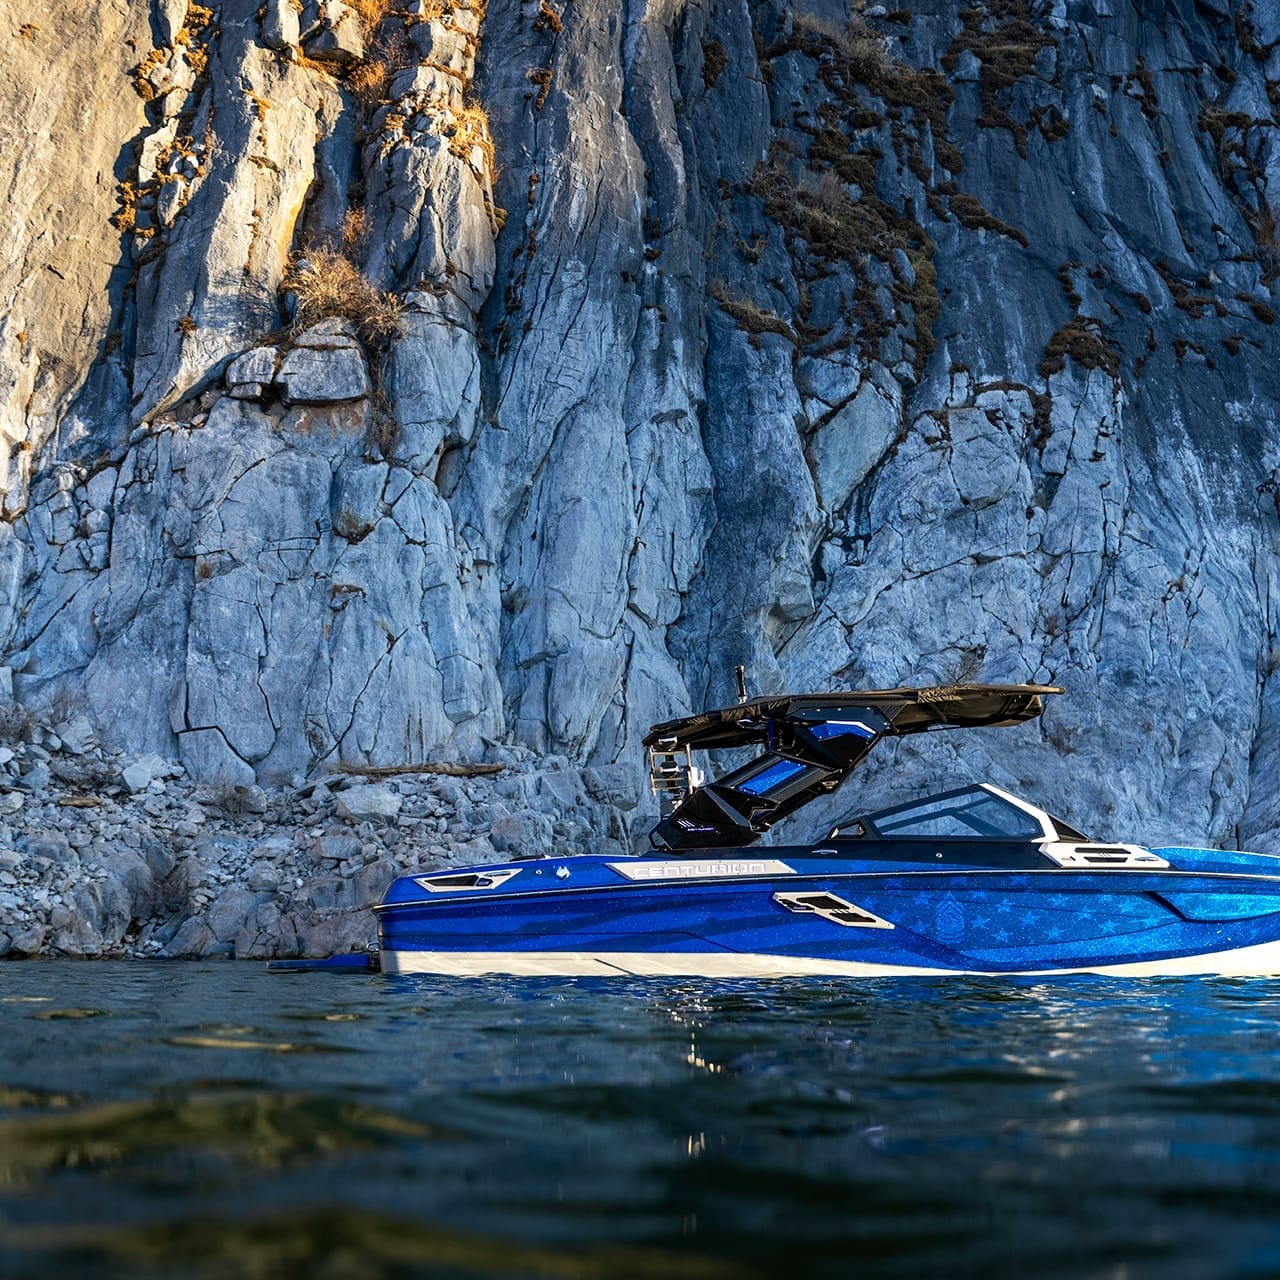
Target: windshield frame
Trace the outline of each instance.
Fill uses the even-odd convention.
[[[983,782],[969,784],[874,811],[852,815],[832,828],[827,839],[890,841],[994,842],[1031,844],[1066,839],[1088,840],[1086,836],[1034,805],[992,784]],[[936,802],[958,798],[981,791],[1032,818],[1039,834],[1014,835],[1010,834],[985,834],[975,830],[967,833],[950,835],[922,834],[881,830],[878,821]]]

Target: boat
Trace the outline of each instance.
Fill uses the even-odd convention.
[[[856,815],[802,844],[757,844],[776,823],[837,789],[881,740],[924,732],[1013,726],[1038,717],[1054,685],[965,685],[742,698],[732,706],[654,725],[645,739],[652,790],[665,801],[647,853],[621,857],[580,855],[406,874],[394,879],[376,908],[382,971],[454,975],[654,975],[774,978],[803,976],[1163,974],[1263,975],[1280,973],[1280,859],[1267,854],[1096,841],[1039,807],[989,782],[970,783],[903,804]],[[745,748],[757,753],[713,781],[694,762],[694,753]]]

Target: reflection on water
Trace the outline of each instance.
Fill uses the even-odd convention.
[[[1265,981],[963,980],[714,984],[679,981],[465,981],[316,974],[277,979],[250,965],[25,963],[0,966],[0,1271],[5,1276],[353,1276],[754,1277],[790,1272],[819,1276],[1196,1276],[1280,1274],[1280,1060],[1276,1057],[1280,988]]]

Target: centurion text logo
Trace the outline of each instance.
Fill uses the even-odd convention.
[[[678,860],[657,862],[649,861],[630,863],[609,863],[610,868],[630,880],[657,880],[780,875],[795,875],[795,869],[780,860],[759,859],[755,860],[718,860],[700,861]]]

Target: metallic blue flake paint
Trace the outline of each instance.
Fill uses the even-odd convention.
[[[594,856],[500,865],[519,872],[496,891],[433,897],[410,875],[394,881],[378,908],[383,953],[491,953],[491,971],[503,971],[503,955],[651,954],[685,958],[680,972],[701,973],[697,957],[720,953],[798,961],[833,961],[912,971],[1014,973],[1150,964],[1280,941],[1280,860],[1260,855],[1177,849],[1156,850],[1171,866],[1152,870],[1014,870],[897,865],[887,860],[814,858],[808,848],[767,850],[795,873],[658,882],[630,879],[608,860]],[[800,891],[832,894],[893,925],[892,929],[842,926],[820,916],[787,910],[772,895]],[[554,957],[542,963],[554,973]]]
[[[646,737],[652,790],[667,803],[650,836],[657,852],[641,858],[572,857],[400,877],[378,907],[382,967],[392,972],[742,976],[947,974],[1032,974],[1082,970],[1143,976],[1163,973],[1280,974],[1280,860],[1260,854],[1094,842],[1068,824],[989,783],[966,786],[852,819],[834,828],[820,845],[750,849],[775,823],[842,784],[879,739],[942,729],[1005,727],[1036,717],[1056,686],[957,685],[935,688],[769,696],[655,725]],[[691,762],[692,751],[752,747],[762,754],[708,784]]]

